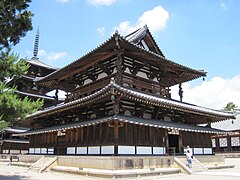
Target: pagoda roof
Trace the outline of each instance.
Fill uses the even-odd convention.
[[[54,97],[44,95],[40,95],[31,93],[24,92],[16,90],[15,92],[22,95],[27,96],[38,98],[41,98],[42,99],[54,101],[55,100]]]
[[[109,39],[99,46],[85,55],[73,62],[66,66],[51,73],[44,77],[40,78],[39,77],[36,81],[41,84],[50,87],[57,86],[57,82],[59,82],[78,73],[86,71],[87,68],[92,66],[98,62],[105,60],[106,58],[110,58],[117,55],[117,52],[113,50],[121,48],[126,55],[131,55],[135,57],[138,57],[145,61],[148,61],[153,64],[163,69],[168,72],[166,79],[176,78],[172,81],[169,81],[165,86],[169,87],[180,83],[185,82],[204,76],[206,76],[206,72],[200,70],[196,70],[183,65],[177,63],[164,57],[161,53],[157,53],[146,49],[133,42],[135,38],[135,36],[140,33],[136,32],[134,38],[133,35],[124,37],[117,32],[112,35]],[[59,87],[60,89],[64,90],[64,87]],[[58,83],[58,86],[61,86],[61,83]]]
[[[171,122],[164,121],[155,119],[148,119],[136,117],[120,115],[113,115],[113,116],[95,119],[91,119],[91,120],[68,124],[56,126],[40,129],[30,130],[26,132],[20,134],[16,134],[13,136],[25,136],[35,134],[39,134],[52,132],[70,130],[68,129],[73,129],[90,126],[99,124],[111,121],[113,121],[117,120],[124,123],[137,124],[135,125],[147,126],[151,127],[168,129],[192,132],[210,133],[217,134],[224,134],[229,132],[221,130],[220,130],[202,126],[195,126],[181,123]]]
[[[33,81],[33,80],[36,78],[32,77],[25,75],[21,75],[22,78],[25,79]]]
[[[26,120],[35,119],[35,118],[48,116],[52,114],[59,114],[60,112],[67,111],[74,108],[81,106],[87,105],[92,103],[96,103],[96,101],[111,95],[111,90],[114,89],[114,93],[120,95],[125,98],[139,102],[145,104],[161,107],[166,109],[189,113],[200,116],[207,117],[212,121],[210,122],[216,122],[228,119],[235,119],[234,114],[215,110],[203,107],[174,100],[167,99],[152,95],[145,94],[140,92],[122,87],[117,84],[112,80],[109,84],[100,90],[90,95],[64,104],[60,104],[57,106],[34,113],[26,117]],[[207,123],[208,121],[204,122],[204,119],[202,123]]]
[[[60,69],[46,64],[41,61],[37,58],[34,58],[34,56],[31,60],[25,61],[28,63],[32,65],[33,65],[41,67],[52,70],[55,70]]]

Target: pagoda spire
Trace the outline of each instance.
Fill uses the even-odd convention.
[[[37,58],[38,52],[39,38],[39,26],[37,32],[38,33],[36,33],[34,46],[33,55],[33,59],[39,59]]]

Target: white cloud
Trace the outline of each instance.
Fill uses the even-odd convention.
[[[118,26],[114,28],[114,30],[118,30],[120,33],[125,35],[135,30],[140,27],[142,27],[145,25],[147,25],[152,33],[154,33],[163,30],[166,26],[167,22],[169,18],[169,14],[162,6],[158,6],[152,9],[153,10],[146,11],[139,17],[137,22],[133,25],[128,21],[121,22]]]
[[[222,9],[227,10],[228,8],[225,3],[221,2],[220,5]]]
[[[68,54],[65,52],[51,52],[51,53],[46,55],[46,59],[50,61],[54,61],[64,57]]]
[[[70,1],[71,0],[56,0],[57,2],[62,3],[66,3]]]
[[[215,77],[213,78],[209,81],[204,81],[201,85],[193,87],[188,83],[184,83],[183,86],[183,101],[185,102],[192,103],[198,105],[215,109],[220,109],[224,108],[227,104],[228,102],[232,102],[239,107],[240,105],[240,75],[239,75],[229,79],[224,79],[220,77]],[[173,100],[174,99],[179,99],[178,92],[178,86],[174,86],[171,91]]]
[[[40,58],[38,59],[45,61],[43,60],[47,60],[49,62],[55,61],[64,57],[68,55],[67,54],[66,52],[53,52],[53,51],[50,53],[46,52],[44,49],[40,49],[39,51],[38,49],[38,55],[36,56]],[[28,56],[31,57],[33,56],[33,53],[31,51],[27,51]]]
[[[38,51],[38,55],[39,57],[46,56],[47,55],[46,51],[41,49],[41,50]]]
[[[67,54],[66,52],[53,52],[49,53],[42,49],[41,49],[39,50],[38,51],[38,56],[40,59],[49,61],[49,62],[54,61],[55,61],[64,57],[68,55]],[[31,56],[32,58],[32,53],[31,51],[27,51],[28,56]]]
[[[108,6],[114,3],[115,2],[117,1],[115,0],[88,0],[91,4],[96,6],[100,5],[104,5]]]
[[[99,32],[100,37],[103,37],[105,34],[105,27],[98,27],[97,30],[98,34]]]

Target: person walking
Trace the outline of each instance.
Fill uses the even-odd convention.
[[[186,153],[187,162],[187,166],[190,168],[192,168],[192,161],[193,157],[192,150],[189,146],[187,146]]]

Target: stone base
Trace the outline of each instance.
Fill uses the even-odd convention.
[[[75,167],[59,166],[54,166],[56,167],[51,168],[52,171],[64,173],[70,173],[88,176],[102,177],[107,178],[123,178],[127,177],[128,178],[133,177],[152,176],[167,175],[172,174],[176,174],[180,173],[180,169],[178,168],[166,168],[150,169],[124,170],[102,170],[96,169],[84,168],[80,169]]]
[[[74,156],[58,156],[57,164],[60,166],[66,166],[82,168],[104,169],[105,170],[119,170],[140,169],[151,169],[158,168],[171,167],[175,164],[174,163],[173,157],[169,156],[113,156],[109,157],[105,156]]]

